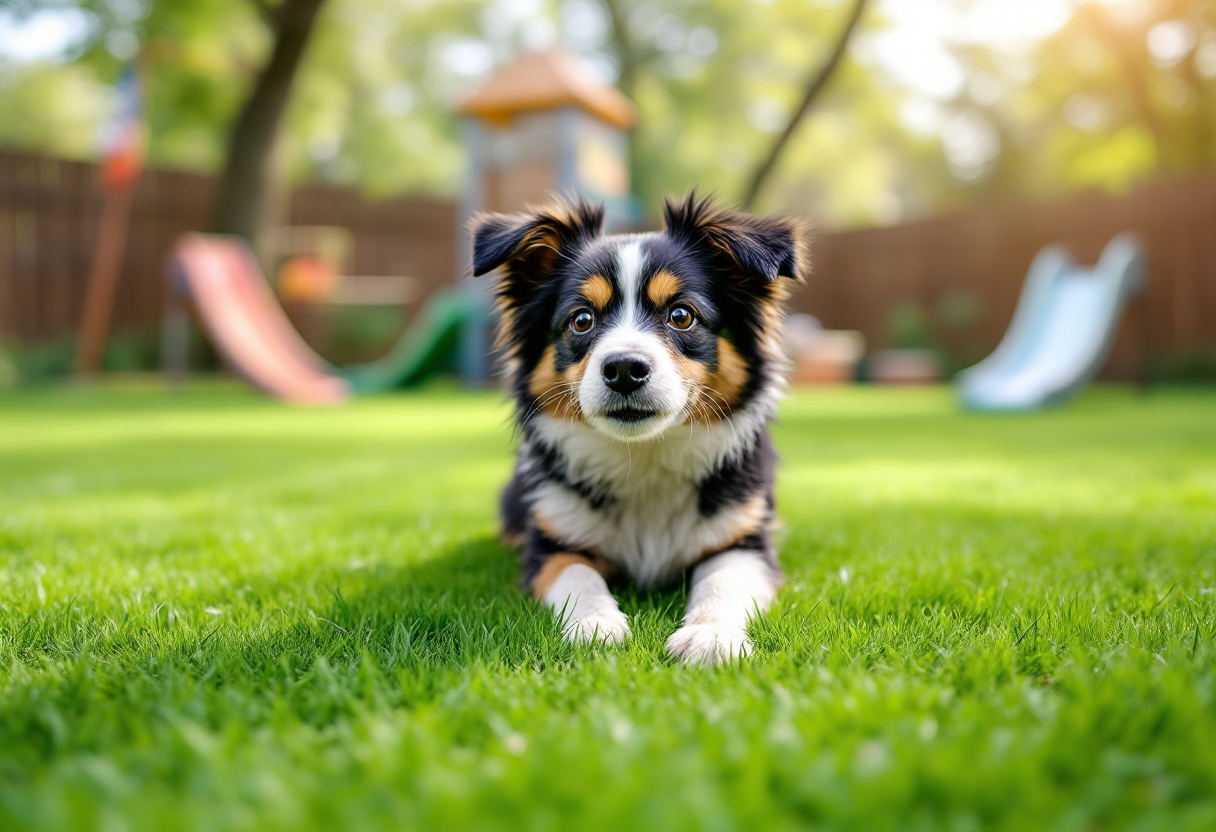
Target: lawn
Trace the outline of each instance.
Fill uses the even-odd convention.
[[[802,390],[785,403],[776,436],[787,582],[772,613],[753,627],[755,655],[739,667],[683,669],[662,653],[682,611],[683,592],[624,597],[635,637],[617,649],[567,646],[550,616],[520,595],[515,555],[495,541],[495,499],[510,467],[510,433],[498,395],[446,391],[364,400],[337,410],[292,410],[225,385],[168,397],[153,389],[0,393],[0,830],[522,829],[1216,830],[1216,391],[1094,391],[1066,409],[1025,416],[960,415],[947,390]]]

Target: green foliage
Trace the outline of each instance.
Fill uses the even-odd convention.
[[[20,378],[15,361],[10,350],[0,343],[0,390],[12,387],[16,385]]]
[[[14,380],[24,383],[39,383],[54,379],[62,379],[68,376],[71,372],[75,352],[76,341],[75,337],[60,337],[35,344],[12,346],[10,354]]]
[[[1216,400],[1210,390],[1138,396],[1098,389],[1065,410],[1002,418],[958,413],[946,390],[805,390],[786,402],[775,438],[784,461],[778,483],[788,580],[773,611],[754,627],[756,655],[744,665],[709,671],[675,667],[661,650],[681,614],[684,592],[622,597],[636,636],[619,649],[566,646],[550,616],[521,596],[515,556],[494,540],[496,496],[511,463],[498,393],[364,399],[342,410],[292,410],[231,388],[193,387],[173,399],[151,391],[36,391],[0,395],[0,829],[31,829],[910,829],[1209,830],[1216,822]]]
[[[1135,181],[1153,174],[1179,174],[1216,168],[1216,18],[1216,3],[1211,0],[1153,0],[1141,3],[1116,4],[1080,2],[1068,23],[1025,54],[999,53],[974,47],[962,52],[974,80],[951,105],[953,111],[978,114],[1000,137],[1000,154],[972,189],[976,195],[1009,194],[1041,194],[1087,186],[1122,191]],[[993,99],[977,93],[992,85],[1003,91]]]
[[[889,314],[889,328],[893,347],[904,349],[926,349],[934,346],[927,317],[919,305],[909,302],[894,305]]]
[[[0,348],[0,389],[20,383],[37,385],[65,379],[72,373],[77,347],[77,337],[68,335],[33,344],[13,344],[6,350]],[[152,372],[159,369],[160,334],[158,328],[148,329],[128,329],[114,333],[108,338],[102,364],[103,372],[140,373]],[[196,358],[192,366],[214,369],[214,359],[209,363],[199,354],[201,345],[192,342],[190,354]]]
[[[418,190],[453,195],[461,188],[465,148],[452,106],[502,60],[529,45],[557,41],[627,81],[642,115],[633,143],[636,193],[650,211],[662,195],[700,185],[733,200],[829,48],[849,9],[839,0],[540,0],[526,5],[492,0],[328,0],[297,82],[281,158],[291,180],[317,178],[354,183],[377,195]],[[807,213],[825,225],[883,222],[994,196],[1038,195],[1091,186],[1120,190],[1147,176],[1213,169],[1216,158],[1216,0],[1155,0],[1114,4],[1078,1],[1069,22],[1039,41],[1001,45],[960,37],[950,42],[964,80],[956,96],[943,99],[917,92],[876,56],[875,39],[888,29],[893,6],[875,5],[825,96],[797,132],[760,207]],[[142,4],[125,0],[53,0],[49,3],[18,2],[16,8],[75,8],[88,15],[88,37],[59,58],[36,64],[0,63],[0,142],[74,156],[90,154],[123,56],[140,43],[147,71],[152,163],[214,171],[220,163],[226,131],[269,47],[268,30],[251,0],[185,0]],[[610,7],[616,9],[624,38],[611,25]],[[964,15],[975,5],[961,2],[947,8]],[[917,108],[929,121],[908,117]]]
[[[1204,384],[1216,382],[1216,349],[1198,349],[1169,357],[1161,369],[1163,379],[1172,382],[1199,383]]]

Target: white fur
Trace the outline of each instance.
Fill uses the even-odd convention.
[[[602,576],[589,566],[580,563],[568,566],[564,569],[544,596],[544,602],[562,616],[563,635],[570,641],[603,641],[618,644],[630,635],[627,617],[619,609]]]
[[[623,324],[612,329],[601,338],[592,352],[588,366],[580,384],[579,393],[580,406],[588,421],[600,432],[620,441],[633,441],[649,439],[681,420],[691,392],[680,376],[668,350],[660,338],[653,333],[639,331],[631,325]],[[622,406],[622,397],[608,388],[603,377],[602,366],[606,357],[621,352],[638,353],[650,360],[651,368],[649,380],[643,388],[630,396],[631,406],[656,410],[654,416],[639,422],[623,423],[608,417],[607,413]]]
[[[600,432],[620,441],[638,441],[652,438],[682,419],[691,393],[690,387],[680,375],[668,348],[660,336],[643,328],[639,319],[641,280],[644,256],[640,242],[625,242],[617,251],[617,280],[622,299],[622,314],[596,344],[579,387],[579,404],[588,421]],[[649,380],[643,388],[624,399],[608,387],[603,378],[602,368],[606,357],[620,353],[635,353],[647,358],[651,367]],[[621,422],[607,415],[626,406],[655,411],[655,416],[636,422]]]
[[[747,627],[751,618],[767,609],[776,594],[776,582],[770,568],[759,553],[742,551],[728,551],[715,557],[694,569],[688,607],[682,626],[667,641],[667,651],[688,664],[712,665],[743,657],[751,652],[751,643],[747,635]]]
[[[732,414],[731,419],[714,424],[674,425],[649,442],[623,443],[605,436],[589,424],[572,423],[541,414],[532,422],[539,438],[563,451],[570,480],[593,483],[606,490],[612,501],[595,510],[583,497],[556,482],[544,484],[534,494],[533,507],[547,527],[573,546],[594,550],[623,567],[632,580],[645,588],[670,581],[706,554],[732,542],[742,519],[757,508],[748,504],[722,510],[712,518],[704,518],[697,509],[698,484],[713,470],[744,452],[769,419],[778,393],[775,389],[759,396],[751,405]]]
[[[636,329],[639,324],[637,312],[642,269],[644,265],[644,256],[640,242],[633,241],[624,243],[617,251],[617,282],[622,295],[624,313],[622,319],[625,326]]]

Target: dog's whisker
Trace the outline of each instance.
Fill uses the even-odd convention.
[[[577,382],[569,381],[563,381],[554,384],[537,396],[532,406],[519,421],[526,423],[547,405],[559,397],[569,395],[577,386]]]

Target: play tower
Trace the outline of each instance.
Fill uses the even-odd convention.
[[[551,194],[580,194],[606,204],[609,228],[629,226],[638,216],[630,195],[627,131],[637,120],[633,105],[618,90],[595,79],[590,70],[574,56],[558,49],[525,52],[504,66],[457,106],[464,118],[469,170],[461,206],[458,263],[469,266],[468,220],[478,211],[512,212],[546,201]],[[462,376],[471,383],[486,380],[489,370],[487,325],[466,327],[461,356]],[[490,288],[487,281],[464,279],[463,290],[488,307]]]

